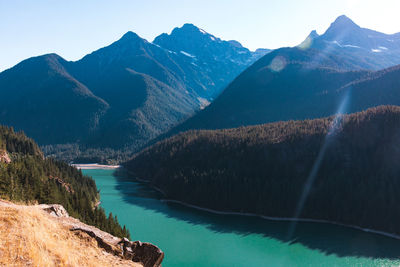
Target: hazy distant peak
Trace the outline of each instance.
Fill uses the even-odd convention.
[[[164,33],[160,35],[165,36],[172,36],[182,34],[197,34],[201,33],[201,32],[200,28],[199,28],[193,24],[189,23],[186,23],[180,27],[175,27],[170,34]],[[157,36],[156,38],[158,38]]]
[[[341,15],[332,23],[330,27],[334,27],[333,28],[337,27],[341,28],[342,27],[346,27],[361,28],[355,22],[346,16],[345,15]]]
[[[32,57],[24,61],[57,61],[62,60],[60,61],[65,61],[61,56],[55,53],[48,53],[43,55]]]
[[[173,30],[180,31],[196,33],[198,34],[199,33],[207,35],[212,35],[210,34],[204,30],[191,23],[186,23],[180,28],[176,28]]]
[[[55,53],[47,53],[49,54],[45,54],[42,56],[46,58],[59,59],[63,59],[61,56]]]
[[[314,30],[310,32],[310,33],[302,43],[297,46],[301,49],[307,49],[311,47],[315,39],[316,39],[321,36],[315,31],[317,30]]]
[[[319,35],[316,31],[317,30],[312,30],[308,36],[308,38],[310,38],[314,39],[320,36]]]
[[[333,22],[325,33],[325,35],[336,35],[340,33],[345,31],[345,32],[362,29],[359,26],[351,20],[351,19],[344,15],[341,16],[340,16]]]
[[[131,31],[129,31],[123,35],[120,39],[120,41],[124,40],[128,41],[132,41],[143,40],[140,36],[135,33]]]
[[[180,27],[176,27],[175,29],[188,30],[200,31],[200,28],[191,23],[185,23],[182,27],[178,28]]]
[[[190,23],[185,23],[182,27],[178,27],[174,28],[170,34],[168,34],[164,33],[159,36],[155,38],[154,42],[156,42],[160,39],[169,37],[174,38],[181,36],[189,37],[192,36],[198,38],[202,38],[206,37],[207,38],[211,38],[212,40],[216,40],[216,38],[215,37],[204,30]]]
[[[33,68],[30,72],[37,71],[38,69],[45,68],[49,68],[56,71],[60,71],[65,72],[63,65],[66,61],[62,57],[55,53],[48,53],[50,54],[46,54],[39,56],[32,57],[25,60],[24,60],[15,66],[18,68]]]
[[[337,17],[334,23],[340,23],[351,24],[355,24],[350,18],[345,15],[340,15],[342,16]]]
[[[164,33],[158,36],[154,39],[153,43],[171,51],[178,53],[181,51],[194,55],[203,55],[204,51],[199,50],[209,49],[209,45],[214,46],[221,42],[220,39],[212,35],[192,24],[186,22],[182,27],[178,27],[174,28],[170,34]]]
[[[122,55],[127,53],[129,54],[134,51],[138,51],[145,48],[142,47],[146,46],[147,41],[134,32],[128,31],[119,39],[110,45],[100,49],[90,54],[96,54],[100,53],[101,55],[109,57],[109,62],[113,61],[118,58]]]

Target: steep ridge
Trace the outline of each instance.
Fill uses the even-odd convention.
[[[258,61],[237,77],[217,99],[209,106],[171,131],[173,133],[189,129],[209,129],[228,128],[246,125],[253,125],[282,120],[314,118],[334,114],[343,98],[343,91],[337,90],[351,82],[360,79],[370,72],[364,71],[340,71],[342,61],[340,56],[327,56],[314,49],[303,50],[298,48],[282,48],[272,52]]]
[[[219,94],[224,87],[242,71],[262,56],[271,51],[267,49],[261,49],[253,53],[236,41],[224,41],[191,24],[186,24],[179,28],[175,28],[169,35],[165,33],[155,38],[154,43],[177,54],[182,54],[193,59],[192,65],[198,66],[192,76],[198,76],[199,80],[204,80],[204,83],[208,89],[202,97],[209,99]],[[202,76],[207,77],[208,81],[200,77]]]
[[[207,130],[189,131],[164,140],[138,153],[126,166],[136,177],[147,181],[164,193],[166,198],[181,201],[192,205],[225,212],[250,213],[276,218],[325,221],[371,229],[400,237],[400,229],[397,222],[400,217],[397,207],[399,199],[399,181],[400,167],[396,162],[400,155],[400,106],[378,106],[358,113],[311,120],[281,122],[223,130]]]
[[[225,91],[208,107],[172,130],[169,135],[189,129],[217,129],[259,124],[283,120],[316,118],[335,114],[340,109],[348,113],[364,110],[370,107],[381,105],[400,105],[400,97],[398,93],[400,86],[397,78],[400,73],[400,67],[396,66],[376,72],[362,70],[356,71],[341,71],[340,65],[342,61],[340,56],[326,55],[315,49],[283,48],[275,51],[261,59],[250,67],[231,83]]]
[[[134,89],[135,86],[130,85],[126,80],[119,81],[118,77],[113,77],[120,72],[124,72],[128,68],[140,73],[146,74],[164,83],[177,88],[182,87],[182,83],[179,79],[183,74],[178,65],[167,51],[148,42],[132,32],[128,32],[119,40],[108,46],[98,50],[71,64],[70,69],[78,79],[83,81],[97,95],[119,93],[120,87],[123,86]],[[114,90],[112,90],[110,82],[117,82]],[[105,80],[106,84],[102,81]]]
[[[154,138],[173,127],[177,121],[183,121],[193,110],[194,101],[187,93],[175,90],[169,86],[147,75],[138,73],[132,70],[127,69],[131,77],[137,80],[141,87],[137,86],[136,89],[142,88],[144,96],[143,101],[137,107],[130,110],[128,109],[129,105],[123,105],[124,99],[121,99],[119,104],[112,107],[109,113],[103,119],[102,127],[97,135],[96,135],[89,141],[91,145],[101,144],[104,146],[115,147],[117,144],[120,148],[129,143],[132,147],[139,147],[148,141],[149,139]],[[125,96],[133,93],[129,92]],[[129,102],[129,97],[125,99]]]
[[[75,79],[65,68],[67,61],[54,54],[50,54],[25,60],[13,68],[0,73],[0,92],[2,96],[0,100],[0,119],[1,123],[13,126],[17,129],[22,129],[34,137],[41,143],[71,142],[84,138],[97,129],[100,117],[106,112],[109,106],[105,101],[95,95],[84,85]]]

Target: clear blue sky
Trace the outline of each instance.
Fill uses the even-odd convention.
[[[54,52],[69,60],[75,60],[92,51],[107,45],[118,39],[127,31],[132,30],[149,41],[162,32],[169,32],[175,27],[190,22],[223,39],[234,39],[239,41],[245,46],[253,50],[260,47],[271,48],[298,45],[313,29],[322,34],[337,16],[345,14],[361,26],[389,33],[400,32],[400,0],[279,0],[274,1],[260,0],[127,0],[0,0],[0,71],[10,67],[28,57]]]

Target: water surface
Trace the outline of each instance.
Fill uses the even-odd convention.
[[[99,169],[91,170],[83,170],[84,174],[92,176],[95,180],[101,196],[101,205],[106,211],[118,216],[119,223],[126,225],[130,231],[132,239],[153,243],[160,247],[165,253],[164,266],[192,266],[196,267],[215,266],[400,266],[400,241],[378,235],[334,225],[313,223],[298,223],[293,239],[289,242],[285,239],[289,226],[289,222],[279,222],[250,217],[218,215],[192,209],[176,204],[167,204],[159,200],[159,195],[153,190],[142,184],[135,182],[120,171]]]

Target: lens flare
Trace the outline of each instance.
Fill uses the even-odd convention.
[[[268,68],[274,72],[279,72],[285,68],[287,64],[285,58],[281,56],[278,56],[273,59],[268,67]]]
[[[301,195],[293,217],[294,219],[290,225],[287,236],[287,240],[291,240],[292,238],[297,224],[296,219],[299,218],[304,207],[304,205],[311,190],[315,180],[322,161],[325,155],[327,149],[334,139],[336,133],[340,127],[342,121],[343,115],[346,111],[348,106],[349,101],[351,92],[351,88],[348,88],[339,106],[334,118],[326,135],[322,146],[315,161],[310,173],[304,185],[303,191]]]

